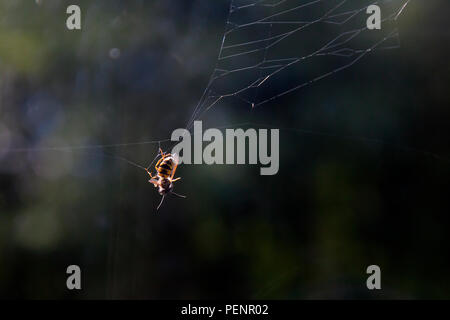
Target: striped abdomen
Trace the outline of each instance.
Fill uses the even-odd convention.
[[[156,169],[158,174],[161,178],[168,178],[171,176],[174,165],[172,157],[168,157],[162,161],[161,162]]]

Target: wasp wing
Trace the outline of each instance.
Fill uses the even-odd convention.
[[[175,165],[178,165],[180,161],[179,157],[177,153],[174,153],[172,156],[173,161]]]
[[[173,179],[174,176],[178,165],[180,161],[178,154],[175,153],[172,155],[173,167],[171,175],[171,179]]]

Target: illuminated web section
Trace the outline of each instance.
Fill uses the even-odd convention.
[[[396,20],[408,2],[408,0],[275,0],[232,0],[230,7],[226,28],[220,48],[217,64],[204,93],[191,118],[188,127],[205,112],[226,98],[237,98],[252,107],[259,106],[328,77],[350,67],[363,58],[375,51],[395,48],[399,47],[398,30],[396,26]],[[370,16],[366,11],[370,5],[377,5],[381,10],[381,30],[368,30],[367,21]]]
[[[258,107],[326,78],[331,79],[333,75],[350,67],[365,57],[375,52],[400,47],[396,21],[410,0],[231,0],[225,29],[220,46],[216,65],[206,87],[187,124],[186,128],[191,131],[194,120],[201,119],[203,114],[226,99],[241,102],[249,107]],[[102,149],[152,144],[159,146],[164,143],[171,143],[170,139],[115,144],[28,148],[10,148],[7,152],[52,151],[90,151]],[[367,8],[371,5],[378,5],[381,10],[381,30],[368,30],[367,25],[368,16]],[[115,157],[144,170],[150,167],[157,158],[157,154],[151,164],[145,167],[119,156],[110,155],[103,151],[102,156]],[[353,78],[358,81],[356,73]]]

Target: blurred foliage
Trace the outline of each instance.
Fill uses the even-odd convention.
[[[174,129],[185,125],[214,67],[228,9],[228,1],[191,0],[187,1],[99,1],[1,0],[0,13],[0,298],[29,298],[253,298],[298,299],[309,298],[449,298],[449,208],[448,188],[450,169],[448,141],[449,97],[448,31],[444,7],[450,6],[446,1],[412,1],[399,21],[402,48],[369,56],[350,69],[255,110],[231,102],[210,111],[204,123],[227,125],[249,121],[281,128],[280,173],[275,176],[260,176],[257,166],[181,166],[178,172],[183,178],[176,186],[176,191],[189,196],[186,200],[169,198],[158,213],[154,212],[160,197],[147,182],[146,173],[115,157],[121,156],[146,166],[156,154],[157,144],[99,148],[33,151],[28,148],[113,144],[166,139]],[[365,287],[367,266],[373,263],[381,266],[383,291],[369,293]],[[77,3],[83,10],[82,31],[68,31],[65,27],[67,5]],[[81,293],[65,289],[67,265],[80,264],[83,276]]]

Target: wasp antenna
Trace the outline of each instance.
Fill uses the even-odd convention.
[[[158,211],[161,206],[164,200],[165,196],[162,196],[161,202],[160,203],[157,208]]]
[[[172,192],[172,194],[181,198],[188,198],[186,196],[182,195]]]

